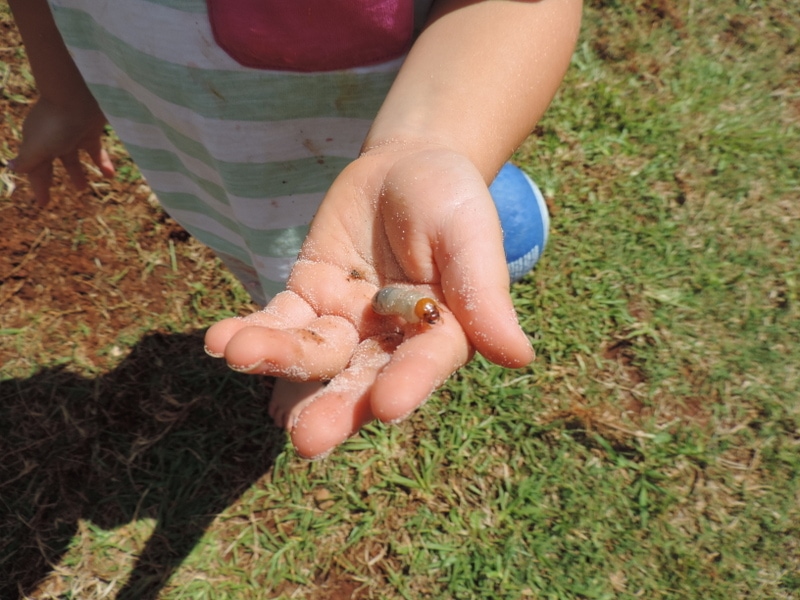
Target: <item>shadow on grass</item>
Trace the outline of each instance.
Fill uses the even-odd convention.
[[[153,334],[143,339],[117,368],[92,380],[58,368],[43,370],[28,378],[0,381],[0,598],[14,598],[32,592],[64,555],[81,518],[107,530],[144,517],[154,518],[157,524],[117,600],[154,600],[168,579],[195,546],[213,519],[271,467],[286,438],[271,426],[267,412],[266,391],[260,379],[236,374],[203,353],[202,333],[182,335]]]

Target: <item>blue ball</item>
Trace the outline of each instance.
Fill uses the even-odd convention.
[[[549,226],[549,216],[544,198],[540,190],[526,174],[514,165],[506,162],[489,188],[500,218],[504,239],[504,247],[510,275],[512,281],[519,281],[535,266],[544,250],[547,241]]]

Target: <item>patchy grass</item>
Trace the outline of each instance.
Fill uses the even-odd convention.
[[[800,3],[719,3],[589,1],[581,41],[563,89],[543,121],[515,158],[544,189],[553,211],[551,245],[537,270],[512,289],[518,310],[540,358],[529,370],[505,371],[477,357],[408,422],[396,427],[371,426],[324,462],[299,461],[268,421],[261,382],[229,372],[203,355],[199,328],[246,307],[243,293],[222,268],[152,206],[132,164],[108,190],[96,186],[81,206],[90,214],[31,229],[32,212],[17,212],[25,185],[4,172],[0,213],[25,234],[0,287],[0,412],[0,579],[32,598],[566,598],[800,598],[800,459],[798,257],[800,249],[800,92]],[[7,59],[6,138],[1,157],[10,158],[30,89],[21,64]],[[54,286],[39,259],[60,255],[87,263]],[[69,299],[76,312],[52,306]]]

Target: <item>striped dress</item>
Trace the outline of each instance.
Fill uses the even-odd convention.
[[[364,138],[402,62],[402,57],[372,65],[319,72],[273,70],[243,66],[216,43],[208,15],[206,0],[50,0],[54,16],[72,56],[110,122],[166,211],[197,239],[212,248],[258,303],[264,304],[283,288],[310,222],[329,186],[342,169],[357,156]],[[417,27],[424,18],[432,0],[413,2]]]

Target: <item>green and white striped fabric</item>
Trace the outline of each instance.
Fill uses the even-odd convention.
[[[401,64],[401,59],[374,66],[321,73],[298,73],[252,69],[238,64],[215,43],[203,0],[51,0],[52,11],[70,52],[113,127],[166,210],[196,238],[211,247],[246,287],[256,302],[263,303],[282,290],[310,222],[331,182],[355,156]],[[418,17],[428,11],[430,0],[416,2]]]

